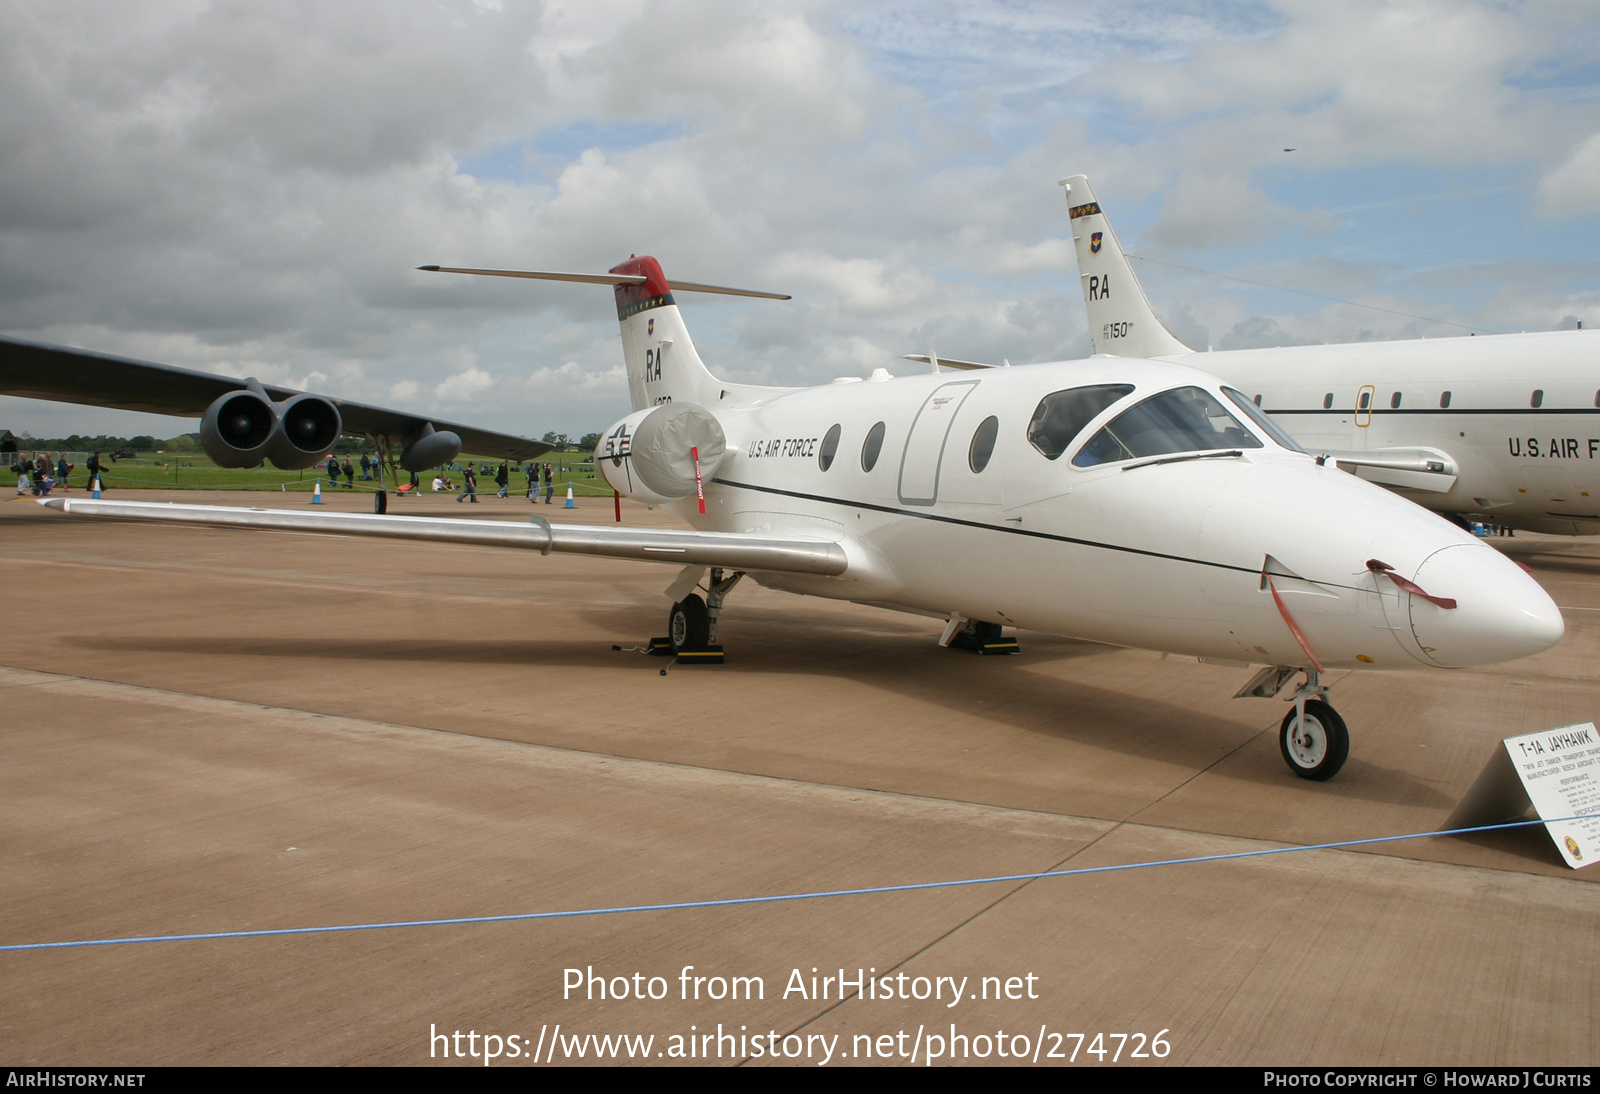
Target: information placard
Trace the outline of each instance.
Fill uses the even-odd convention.
[[[1502,745],[1445,824],[1449,828],[1492,824],[1520,819],[1531,805],[1540,819],[1548,819],[1545,827],[1568,865],[1578,869],[1600,860],[1600,735],[1592,722],[1503,739]]]

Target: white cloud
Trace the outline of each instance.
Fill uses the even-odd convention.
[[[1566,161],[1540,179],[1536,189],[1540,211],[1548,217],[1588,213],[1600,210],[1600,133],[1594,133],[1578,144]]]
[[[495,387],[496,383],[495,378],[483,370],[474,367],[452,375],[433,389],[433,398],[446,403],[462,403],[470,401],[476,396]]]

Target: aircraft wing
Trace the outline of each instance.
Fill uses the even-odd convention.
[[[168,503],[53,498],[41,500],[41,504],[69,514],[273,530],[382,537],[534,550],[542,554],[570,553],[676,564],[836,576],[846,571],[849,559],[838,542],[819,538],[682,530],[553,524],[535,514],[528,523],[376,514],[318,512]]]
[[[0,337],[0,394],[186,417],[199,417],[218,396],[246,388],[246,381],[225,376],[66,347]],[[534,459],[553,449],[548,443],[444,421],[436,418],[327,397],[339,409],[345,434],[388,437],[398,442],[431,423],[436,430],[455,432],[461,439],[464,453],[510,460]],[[270,397],[277,402],[301,393],[283,386],[263,385]]]

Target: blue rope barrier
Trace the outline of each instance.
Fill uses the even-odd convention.
[[[465,925],[762,904],[928,890],[1107,873],[1149,868],[1225,861],[1318,850],[1336,849],[1415,839],[1466,834],[1581,820],[1593,815],[1549,819],[1536,819],[1481,826],[1183,858],[1093,867],[885,886],[709,900],[482,916],[292,928],[286,928],[0,945],[0,952],[72,948],[145,943],[232,939],[454,925]]]

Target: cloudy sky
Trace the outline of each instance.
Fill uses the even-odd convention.
[[[0,0],[0,332],[287,384],[531,435],[597,431],[628,410],[609,289],[415,273],[421,263],[598,272],[634,253],[657,255],[670,276],[793,293],[791,303],[680,296],[704,359],[728,378],[795,385],[866,373],[912,351],[1019,363],[1083,355],[1089,349],[1060,177],[1087,173],[1164,319],[1190,345],[1222,348],[1600,325],[1600,9],[1591,0],[1160,2],[615,2],[182,0]],[[44,436],[83,431],[179,433],[194,423],[0,397],[0,426]]]

